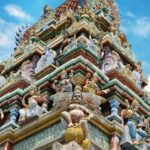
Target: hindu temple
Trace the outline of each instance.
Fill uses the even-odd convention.
[[[43,13],[37,22],[31,26],[27,25],[21,26],[16,32],[15,41],[16,45],[10,58],[0,63],[0,150],[150,150],[150,94],[143,89],[148,83],[142,69],[142,62],[136,60],[133,54],[131,45],[126,36],[120,29],[120,18],[118,9],[114,0],[66,0],[64,3],[54,10],[48,5],[43,6]]]

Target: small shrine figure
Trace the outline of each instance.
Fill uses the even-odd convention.
[[[4,114],[2,109],[0,107],[0,125],[1,127],[2,121],[4,118]]]
[[[98,54],[95,44],[96,44],[96,39],[90,39],[90,40],[87,45],[90,50],[96,52],[94,53]]]
[[[143,77],[141,73],[141,62],[137,62],[136,65],[135,69],[133,70],[132,75],[137,86],[137,87],[141,87]]]
[[[87,4],[87,0],[78,0],[78,5],[82,7],[82,8]]]
[[[76,48],[77,44],[77,42],[75,38],[73,37],[70,39],[69,50]]]
[[[6,82],[6,78],[1,74],[3,70],[4,67],[1,65],[0,66],[0,88],[4,86]]]
[[[21,67],[21,73],[22,77],[26,79],[27,81],[32,82],[34,79],[35,71],[34,71],[32,63],[28,60],[24,62]]]
[[[65,139],[67,143],[74,140],[79,144],[82,144],[83,149],[84,148],[88,146],[89,146],[90,142],[88,139],[88,133],[89,133],[88,129],[88,125],[87,120],[91,120],[94,116],[94,114],[92,113],[86,108],[82,105],[83,101],[82,92],[81,93],[81,88],[77,86],[75,89],[75,91],[72,96],[72,98],[67,110],[62,112],[62,117],[67,123],[68,127],[66,131],[65,138]]]
[[[51,10],[50,6],[46,5],[45,5],[43,9],[44,15],[43,13],[43,17],[47,18],[50,13],[51,15]]]
[[[37,64],[37,66],[35,70],[35,73],[38,73],[39,72],[49,65],[53,63],[54,63],[54,59],[56,56],[56,52],[51,49],[49,49],[46,45],[45,49],[45,53],[46,54],[42,55]]]
[[[55,91],[58,92],[72,92],[73,86],[73,81],[72,76],[73,78],[73,72],[75,71],[71,70],[71,74],[70,72],[69,77],[66,70],[62,70],[61,75],[61,80],[58,85],[57,87],[56,84],[57,81],[54,82],[52,86]]]
[[[116,69],[123,70],[125,66],[124,65],[121,59],[119,54],[115,51],[113,50],[112,52],[108,52],[108,53],[109,54],[104,56],[104,61],[103,59],[104,62],[102,66],[101,67],[102,71],[105,73],[111,70],[112,69]]]
[[[94,73],[92,77],[89,76],[92,76],[88,73],[87,72],[86,78],[84,83],[85,85],[83,87],[83,92],[90,92],[94,94],[98,95],[101,100],[101,104],[103,102],[105,102],[105,98],[101,96],[108,94],[110,91],[110,89],[101,90],[99,89],[97,84],[98,80],[98,74],[96,73]]]
[[[138,115],[137,116],[137,112],[138,110],[140,105],[139,104],[136,100],[133,100],[132,105],[131,103],[131,107],[128,102],[127,107],[127,108],[123,110],[122,109],[121,116],[123,120],[123,123],[125,119],[126,121],[126,123],[129,129],[129,132],[131,137],[133,141],[133,144],[136,145],[140,144],[140,142],[141,141],[137,140],[137,129],[138,131],[138,133],[141,137],[142,139],[147,137],[147,136],[146,132],[141,129],[139,129],[139,131],[138,128],[141,128],[143,126],[143,122],[142,124],[141,121]]]
[[[133,79],[132,78],[131,66],[132,65],[128,64],[124,67],[123,74],[123,75],[129,78],[129,79]]]
[[[146,129],[149,124],[147,119],[146,119],[143,115],[141,119],[140,119],[137,127],[139,128],[136,130],[138,134],[137,138],[140,144],[144,143],[146,139],[148,136],[147,131],[146,133]]]
[[[47,102],[45,98],[40,94],[39,93],[36,85],[34,84],[33,83],[30,89],[30,92],[29,97],[27,103],[24,96],[22,103],[24,107],[24,108],[19,110],[20,117],[19,118],[19,123],[21,123],[25,121],[29,118],[30,118],[35,115],[40,115],[45,112],[47,112]]]
[[[62,35],[63,33],[63,38],[64,38],[61,46],[60,49],[61,52],[65,50],[64,49],[70,42],[69,33],[67,31],[63,31]]]

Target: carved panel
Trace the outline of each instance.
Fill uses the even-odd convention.
[[[90,124],[89,125],[89,130],[90,134],[88,135],[91,137],[89,137],[91,141],[100,147],[105,150],[109,150],[110,149],[109,146],[109,137],[94,126]]]
[[[64,128],[62,123],[60,122],[40,132],[35,135],[31,136],[27,138],[22,141],[21,141],[13,146],[13,150],[31,150],[38,147],[39,146],[52,142],[57,136],[57,138],[63,134],[65,129]],[[92,142],[102,148],[102,149],[109,150],[109,137],[94,126],[90,124],[89,125],[89,133],[90,131],[89,137]]]
[[[60,123],[62,122],[58,123],[52,126],[51,127],[44,130],[35,135],[29,137],[18,143],[13,146],[13,150],[30,150],[34,148],[35,146],[36,148],[38,144],[39,145],[50,142],[51,141],[55,138],[60,136],[64,130],[64,128],[62,124]]]

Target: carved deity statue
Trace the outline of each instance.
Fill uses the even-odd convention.
[[[44,15],[43,13],[43,17],[49,17],[47,16],[51,13],[51,9],[50,6],[46,5],[45,5],[43,9]]]
[[[85,142],[86,144],[88,140],[88,125],[87,120],[91,120],[94,116],[89,110],[82,105],[83,101],[82,93],[80,87],[76,87],[75,90],[75,92],[73,93],[71,101],[67,109],[67,110],[62,112],[62,118],[67,122],[68,128],[66,132],[66,137],[68,141],[71,140],[76,140],[79,144],[83,143],[82,144]],[[74,129],[79,128],[83,130],[79,133],[83,132],[83,137],[82,141],[80,138],[82,137],[77,137],[74,139],[71,139],[74,137],[69,137],[70,133],[70,131]],[[75,130],[74,132],[76,132]],[[72,136],[74,136],[73,134]]]
[[[127,78],[132,79],[133,75],[132,77],[131,66],[130,64],[127,64],[124,68],[123,72],[124,76],[129,77]]]
[[[22,77],[23,77],[28,81],[30,82],[33,81],[35,73],[35,71],[34,71],[32,63],[28,60],[24,62],[21,67],[21,71]]]
[[[29,118],[27,117],[34,115],[36,107],[39,106],[41,108],[40,112],[42,109],[42,113],[45,112],[47,112],[47,104],[46,97],[45,97],[40,94],[39,93],[36,85],[34,84],[33,83],[30,89],[30,92],[29,97],[27,102],[26,103],[25,96],[24,97],[22,103],[24,107],[24,108],[19,110],[20,117],[19,118],[19,122],[23,122]]]
[[[131,105],[131,108],[128,102],[127,107],[127,108],[123,110],[122,109],[121,115],[123,122],[122,122],[124,126],[124,120],[128,121],[127,122],[127,125],[129,129],[130,135],[133,141],[133,144],[137,145],[141,143],[139,142],[141,141],[137,140],[137,130],[138,132],[138,133],[141,137],[142,139],[147,137],[147,135],[145,131],[141,129],[139,129],[143,126],[143,122],[142,124],[141,120],[137,114],[137,112],[139,108],[140,104],[139,106],[139,103],[135,100],[134,99]]]
[[[1,65],[0,68],[0,88],[4,86],[6,82],[6,78],[2,75],[1,74],[2,71],[4,67]]]
[[[72,80],[73,74],[73,69],[71,72],[69,75],[69,77],[66,70],[62,70],[61,75],[61,79],[59,80],[61,80],[58,84],[57,86],[56,83],[57,81],[54,82],[52,86],[55,91],[58,92],[72,92],[73,84],[73,78]]]
[[[56,52],[52,50],[47,47],[45,47],[45,54],[42,55],[37,64],[37,66],[35,70],[35,73],[37,73],[42,70],[46,67],[54,62],[54,58],[56,57]]]
[[[101,90],[99,89],[97,84],[98,80],[98,74],[96,73],[94,73],[92,77],[91,77],[90,73],[87,73],[85,81],[84,85],[85,84],[83,87],[83,92],[90,92],[95,94],[101,96],[108,93],[109,92],[111,91],[109,89],[103,90]],[[104,100],[104,99],[102,96],[101,98]]]
[[[110,52],[108,48],[108,51],[106,48],[107,52],[106,50],[103,60],[104,58],[103,62],[104,61],[103,65],[101,67],[102,71],[105,73],[112,69],[116,69],[123,70],[125,66],[124,65],[121,59],[119,54],[115,51],[114,50]]]
[[[143,78],[144,78],[141,70],[142,70],[141,67],[141,62],[137,62],[136,64],[136,68],[133,70],[132,75],[134,79],[135,83],[138,87],[141,87],[142,82]]]
[[[4,114],[2,109],[0,109],[0,126],[1,124],[1,123],[4,118]]]
[[[63,33],[63,40],[62,44],[60,48],[61,53],[62,52],[66,46],[70,43],[71,39],[69,37],[69,33],[67,31],[63,31],[62,35]]]

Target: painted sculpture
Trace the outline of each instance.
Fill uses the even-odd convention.
[[[3,67],[1,67],[0,70],[0,88],[4,86],[6,82],[6,79],[1,73],[3,69]]]
[[[67,111],[63,111],[62,113],[62,117],[67,123],[68,127],[66,131],[66,142],[69,142],[74,140],[80,144],[82,144],[83,147],[88,145],[89,144],[88,135],[88,127],[87,120],[91,120],[94,116],[89,110],[82,105],[83,101],[82,93],[80,87],[76,87],[75,90],[75,91],[72,96],[72,98],[70,104],[67,109]],[[72,131],[74,130],[75,130],[73,134]]]
[[[46,45],[45,49],[45,53],[46,54],[42,55],[37,64],[37,66],[35,70],[35,73],[38,73],[39,72],[49,65],[53,63],[54,63],[54,59],[56,56],[56,52],[52,50],[50,50]]]
[[[20,117],[19,118],[19,123],[21,123],[35,116],[35,115],[39,115],[38,116],[45,112],[47,112],[47,102],[45,98],[40,94],[39,93],[36,85],[34,84],[33,83],[30,89],[30,92],[29,97],[27,101],[27,103],[25,97],[24,97],[22,101],[22,106],[23,104],[24,108],[19,110]]]
[[[127,107],[127,108],[123,110],[122,110],[121,114],[123,122],[122,122],[124,125],[124,120],[126,120],[126,123],[129,129],[129,132],[132,139],[134,145],[139,145],[143,139],[145,139],[147,136],[146,132],[143,129],[142,131],[142,127],[144,127],[145,126],[144,121],[143,123],[137,114],[137,110],[138,111],[140,105],[139,104],[136,100],[133,100],[132,105],[131,103],[131,108],[128,102]],[[137,132],[142,140],[140,142],[137,138]]]
[[[24,62],[21,67],[21,71],[22,77],[26,79],[27,81],[32,82],[34,79],[35,71],[34,71],[32,63],[28,60]]]
[[[106,94],[111,90],[108,89],[104,90],[100,90],[98,87],[97,82],[98,84],[98,74],[96,73],[93,74],[91,78],[91,76],[90,73],[87,73],[84,83],[85,85],[83,87],[83,92],[90,92],[100,96]]]
[[[2,122],[2,121],[4,118],[4,114],[2,109],[0,107],[0,127]]]
[[[73,81],[72,76],[73,78],[73,71],[74,73],[73,69],[69,75],[68,75],[66,70],[62,70],[61,75],[61,81],[56,85],[57,82],[56,79],[52,86],[55,91],[58,92],[72,92],[73,90]]]
[[[105,52],[109,54],[105,54],[104,58],[103,62],[104,61],[103,65],[101,66],[101,70],[105,73],[111,70],[112,69],[116,69],[114,68],[122,70],[124,69],[124,66],[120,57],[118,53],[116,51],[108,52],[110,51],[107,52]]]

